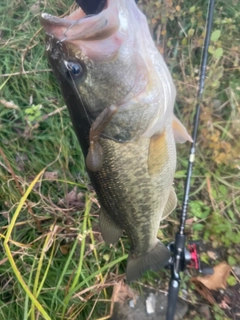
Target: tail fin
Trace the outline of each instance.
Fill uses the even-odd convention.
[[[154,248],[150,251],[145,254],[134,259],[131,255],[129,255],[127,265],[126,273],[127,281],[130,282],[135,280],[139,278],[148,270],[157,271],[162,268],[168,263],[170,256],[170,251],[164,246],[165,245],[158,240]]]

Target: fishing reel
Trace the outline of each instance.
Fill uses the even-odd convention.
[[[182,232],[180,227],[180,231],[176,235],[175,242],[169,243],[168,248],[172,254],[170,258],[167,266],[171,271],[171,278],[169,283],[168,304],[166,318],[168,320],[173,320],[177,303],[180,285],[181,280],[180,273],[187,268],[191,268],[196,270],[202,274],[213,274],[213,269],[209,267],[203,269],[201,266],[198,250],[197,242],[188,242],[185,247],[186,239],[186,235]]]
[[[179,271],[181,272],[187,269],[187,268],[196,270],[200,273],[204,275],[209,275],[213,274],[213,268],[209,267],[202,267],[198,251],[198,247],[199,243],[196,241],[190,241],[183,250],[183,254],[181,254],[179,262]],[[167,247],[172,254],[166,267],[169,268],[174,268],[174,264],[175,242],[171,242]]]

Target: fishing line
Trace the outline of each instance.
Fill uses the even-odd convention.
[[[87,109],[84,104],[84,102],[79,92],[73,77],[70,71],[67,66],[68,62],[67,60],[63,60],[63,62],[66,68],[69,72],[74,89],[81,103],[84,110],[84,112],[88,121],[90,126],[91,126],[93,122],[89,117],[87,110]]]
[[[176,234],[175,243],[168,246],[173,253],[172,259],[169,264],[171,271],[171,277],[169,285],[168,302],[166,318],[168,320],[173,320],[174,318],[177,303],[180,284],[181,279],[180,276],[180,272],[185,270],[185,269],[191,262],[192,257],[185,247],[186,238],[185,233],[185,227],[187,216],[188,203],[189,201],[190,185],[192,174],[193,164],[195,159],[197,135],[199,123],[200,113],[201,106],[205,80],[209,45],[212,26],[214,7],[214,0],[209,0],[207,15],[206,32],[202,54],[201,64],[200,71],[199,88],[197,96],[197,104],[195,109],[194,124],[192,138],[193,136],[193,141],[191,145],[188,163],[187,176],[185,181],[184,194],[181,214],[180,219],[180,225],[179,230]]]

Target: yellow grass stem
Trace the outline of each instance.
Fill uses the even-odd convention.
[[[92,227],[91,221],[89,215],[88,217],[88,221],[90,236],[91,241],[93,246],[93,250],[97,265],[99,272],[101,283],[104,284],[104,278],[100,270],[101,270],[101,268],[99,262],[97,251],[95,247],[94,234],[93,236]],[[107,298],[107,294],[106,289],[103,289],[104,294],[105,298],[106,300]]]
[[[64,306],[62,314],[62,319],[64,319],[66,309],[70,300],[72,296],[76,290],[76,287],[79,281],[80,276],[82,271],[83,260],[85,248],[85,243],[87,232],[87,218],[88,218],[91,207],[91,203],[89,197],[88,199],[87,197],[86,202],[84,217],[82,225],[82,231],[80,235],[79,234],[79,238],[81,238],[81,245],[79,262],[78,266],[77,271],[74,278],[71,286],[67,295],[64,299],[63,304]]]
[[[15,225],[16,221],[25,202],[27,198],[31,192],[34,186],[37,182],[43,173],[44,173],[45,169],[43,169],[35,178],[29,186],[27,190],[24,195],[23,195],[17,208],[14,214],[7,231],[4,242],[4,247],[9,261],[18,281],[21,285],[28,296],[39,311],[43,317],[43,318],[47,320],[51,320],[51,319],[43,307],[34,296],[25,282],[22,277],[18,268],[17,267],[12,255],[10,248],[8,244],[11,236],[12,231]]]
[[[11,77],[11,75],[8,76],[8,77],[3,83],[0,87],[0,91],[1,91]]]
[[[37,298],[40,293],[47,275],[51,262],[55,246],[53,245],[50,258],[48,264],[47,269],[46,269],[42,280],[39,287],[38,287],[40,275],[45,255],[52,243],[54,243],[53,238],[56,233],[57,228],[53,224],[50,228],[50,232],[47,235],[42,249],[40,258],[38,261],[38,265],[34,283],[33,292],[33,294],[37,300]],[[34,320],[35,318],[35,307],[33,302],[31,310],[31,319]]]

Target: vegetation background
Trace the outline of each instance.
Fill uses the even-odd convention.
[[[80,148],[75,137],[61,93],[47,62],[44,45],[44,33],[39,24],[39,16],[42,11],[61,16],[73,9],[73,0],[9,0],[1,2],[0,9],[0,206],[0,320],[25,319],[108,319],[111,307],[111,295],[114,284],[123,277],[128,249],[127,239],[123,238],[114,248],[110,248],[102,241],[97,224],[98,201],[86,174]],[[239,63],[240,53],[239,39],[240,27],[239,0],[216,0],[204,98],[202,105],[196,159],[193,175],[187,227],[188,237],[192,240],[201,239],[206,250],[201,253],[201,260],[213,266],[224,260],[236,271],[228,277],[228,291],[240,285],[236,269],[240,267],[240,178],[240,67]],[[176,114],[191,132],[199,80],[199,69],[205,32],[207,2],[202,0],[193,1],[179,0],[143,0],[138,3],[147,16],[152,34],[160,51],[165,56],[177,88]],[[202,301],[186,273],[183,277],[180,295],[192,305],[186,319],[201,319],[197,310]],[[181,206],[188,158],[188,144],[178,146],[178,164],[175,180],[175,185],[179,201],[178,210]],[[132,286],[139,292],[146,286],[168,291],[169,272],[162,271],[158,273],[148,273]],[[174,212],[169,219],[163,222],[158,236],[166,243],[172,242],[178,223],[178,215]],[[213,319],[238,318],[228,309],[216,303],[209,306]],[[239,303],[239,296],[235,297],[235,303]],[[208,252],[214,252],[214,257]]]

